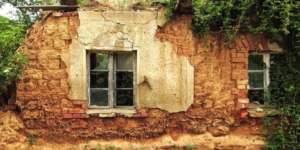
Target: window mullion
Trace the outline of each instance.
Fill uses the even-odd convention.
[[[136,106],[136,98],[135,100],[136,94],[136,87],[135,84],[136,86],[135,80],[136,82],[136,54],[134,53],[132,53],[133,57],[133,106]]]
[[[269,54],[264,54],[264,62],[266,65],[265,74],[264,78],[265,76],[265,85],[264,88],[266,92],[268,90],[268,86],[270,82],[269,75],[270,60]]]
[[[113,77],[115,81],[113,85],[114,85],[114,90],[113,88],[114,92],[114,93],[113,97],[114,95],[113,100],[114,98],[113,103],[113,107],[116,107],[116,103],[117,105],[116,100],[116,93],[117,93],[116,89],[117,85],[116,87],[117,81],[116,74],[116,70],[117,66],[116,68],[117,60],[115,59],[117,59],[115,55],[112,57],[114,57],[113,66],[114,67],[113,70]]]
[[[87,53],[87,57],[86,55],[87,62],[87,66],[86,64],[87,70],[86,72],[88,73],[86,75],[88,80],[87,85],[87,96],[88,98],[87,97],[88,101],[88,106],[90,106],[91,102],[90,87],[90,73],[91,75],[90,66],[90,62],[91,64],[90,59],[90,54],[92,53],[88,52]]]
[[[109,107],[112,108],[113,108],[114,91],[114,80],[113,76],[114,72],[113,73],[114,66],[113,53],[109,53]]]

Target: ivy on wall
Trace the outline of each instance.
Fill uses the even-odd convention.
[[[269,97],[270,104],[280,112],[280,121],[274,126],[273,118],[269,117],[264,118],[264,122],[267,128],[271,125],[273,125],[272,130],[269,130],[269,135],[266,139],[266,148],[274,150],[282,149],[293,150],[300,149],[300,68],[300,0],[192,0],[191,4],[194,16],[190,28],[196,36],[204,38],[208,36],[210,32],[215,32],[224,33],[228,39],[225,41],[225,45],[231,42],[236,33],[244,30],[255,33],[264,33],[270,39],[279,43],[285,52],[284,55],[278,55],[276,59],[277,64],[270,70],[271,78]],[[170,17],[173,13],[177,0],[164,0],[167,4],[168,10],[165,16]]]

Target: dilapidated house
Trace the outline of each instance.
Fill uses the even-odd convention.
[[[268,42],[264,35],[246,32],[239,32],[229,46],[224,46],[221,40],[222,36],[212,33],[207,41],[202,38],[194,37],[189,27],[193,16],[186,14],[177,14],[167,21],[164,15],[165,7],[149,7],[141,9],[133,9],[132,3],[122,4],[112,0],[108,6],[100,0],[81,7],[74,11],[63,12],[59,11],[44,11],[42,16],[27,33],[24,41],[19,51],[26,53],[29,63],[23,75],[23,79],[18,79],[16,86],[16,101],[9,101],[8,108],[19,108],[26,130],[31,131],[38,137],[48,138],[59,137],[70,137],[74,138],[140,140],[169,136],[175,141],[183,134],[193,135],[209,134],[213,137],[243,135],[261,136],[261,124],[260,117],[265,114],[262,102],[256,104],[251,102],[260,100],[258,95],[266,91],[269,81],[268,71],[262,64],[271,65],[272,55],[281,51],[276,44]],[[263,145],[249,140],[242,143],[233,142],[228,145],[246,148],[259,148]],[[203,148],[214,148],[217,143],[206,141],[206,145],[199,141]],[[258,53],[255,57],[250,53],[254,51]],[[183,3],[179,7],[183,8],[187,4]]]

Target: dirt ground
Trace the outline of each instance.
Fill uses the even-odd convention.
[[[115,150],[119,149],[126,150],[166,150],[187,149],[216,150],[248,150],[263,149],[264,147],[263,137],[251,135],[251,131],[247,127],[241,128],[241,125],[236,131],[232,131],[226,136],[215,137],[208,133],[198,135],[184,134],[179,134],[173,133],[153,139],[143,140],[127,140],[123,139],[109,140],[100,139],[96,140],[77,140],[65,138],[58,138],[50,140],[48,139],[35,138],[33,133],[32,137],[24,127],[24,125],[17,112],[10,111],[4,112],[0,111],[0,150],[102,150]],[[244,132],[246,134],[237,134],[236,133]]]

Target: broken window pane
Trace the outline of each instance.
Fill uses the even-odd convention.
[[[118,70],[133,70],[133,57],[132,53],[117,53],[116,55],[116,59],[117,65],[116,63],[117,69]]]
[[[116,75],[116,81],[117,79],[116,86],[118,88],[133,88],[133,72],[117,72]]]
[[[251,73],[249,72],[248,74],[249,78],[249,82],[250,88],[264,88],[264,73],[262,72],[251,72]]]
[[[248,93],[248,97],[250,101],[250,102],[254,102],[255,101],[261,103],[259,104],[264,104],[264,90],[249,90]]]
[[[104,72],[95,72],[91,71],[90,74],[90,87],[93,88],[108,88],[108,76],[109,72],[108,71]]]
[[[119,106],[133,106],[133,90],[116,90],[116,105]]]
[[[90,105],[104,106],[108,106],[108,90],[102,90],[94,89],[90,89],[90,94],[91,92],[90,99]]]
[[[264,70],[264,66],[263,55],[249,55],[248,58],[248,70]]]
[[[90,70],[94,71],[101,70],[108,70],[108,68],[109,54],[107,53],[91,53],[90,56]]]

